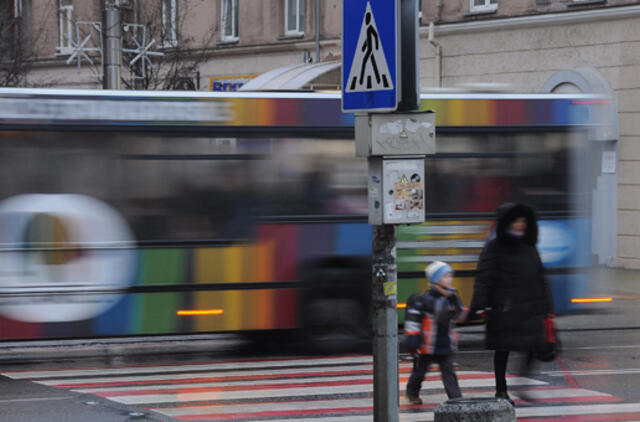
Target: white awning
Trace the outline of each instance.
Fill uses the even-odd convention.
[[[274,69],[262,74],[240,87],[237,91],[263,91],[286,90],[299,90],[321,76],[341,67],[341,61],[332,61],[313,64],[300,64],[290,65]]]

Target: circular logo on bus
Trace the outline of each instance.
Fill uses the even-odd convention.
[[[572,233],[567,225],[559,221],[552,221],[542,220],[538,222],[539,228],[539,240],[537,246],[543,263],[548,264],[560,264],[572,257],[575,249],[575,242]]]
[[[137,257],[132,234],[123,218],[112,207],[101,201],[84,195],[66,194],[27,194],[8,198],[0,203],[0,313],[12,319],[30,322],[54,322],[83,320],[95,317],[112,307],[122,297],[122,289],[132,283],[136,273]]]

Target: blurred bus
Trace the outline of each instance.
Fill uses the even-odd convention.
[[[197,93],[0,89],[0,339],[63,338],[210,332],[274,333],[295,330],[316,350],[333,350],[368,339],[370,332],[370,275],[371,229],[367,222],[366,160],[355,158],[353,116],[341,112],[339,95],[316,93]],[[426,158],[426,224],[397,227],[398,300],[427,287],[422,268],[434,259],[447,260],[457,270],[455,282],[466,303],[470,301],[478,256],[490,232],[494,209],[505,201],[526,202],[537,209],[540,219],[540,249],[551,278],[558,311],[572,311],[571,298],[588,294],[591,257],[590,189],[592,169],[586,164],[597,147],[588,141],[593,114],[607,101],[584,95],[436,94],[422,96],[422,108],[437,111],[437,155]]]

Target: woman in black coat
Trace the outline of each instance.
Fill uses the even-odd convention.
[[[523,372],[528,373],[535,358],[535,352],[541,350],[544,344],[544,320],[549,313],[553,313],[553,305],[550,288],[536,247],[538,232],[537,222],[533,209],[523,204],[505,204],[498,209],[498,217],[495,237],[487,243],[479,259],[478,270],[471,307],[472,312],[479,313],[486,311],[486,349],[495,350],[494,367],[496,383],[496,397],[504,398],[511,401],[508,395],[505,374],[510,351],[524,352],[526,356]]]

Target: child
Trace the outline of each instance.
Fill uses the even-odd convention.
[[[412,304],[408,302],[407,311],[407,320],[405,324],[405,333],[409,339],[421,331],[422,341],[418,348],[409,344],[410,351],[414,357],[413,369],[406,387],[406,394],[408,401],[412,404],[422,404],[419,392],[426,373],[431,363],[435,362],[439,365],[445,390],[449,399],[461,397],[460,391],[451,356],[457,347],[457,334],[452,325],[452,321],[458,318],[464,309],[461,301],[452,285],[453,277],[453,270],[447,263],[436,261],[426,267],[425,272],[431,283],[431,289],[420,296],[415,297]]]

